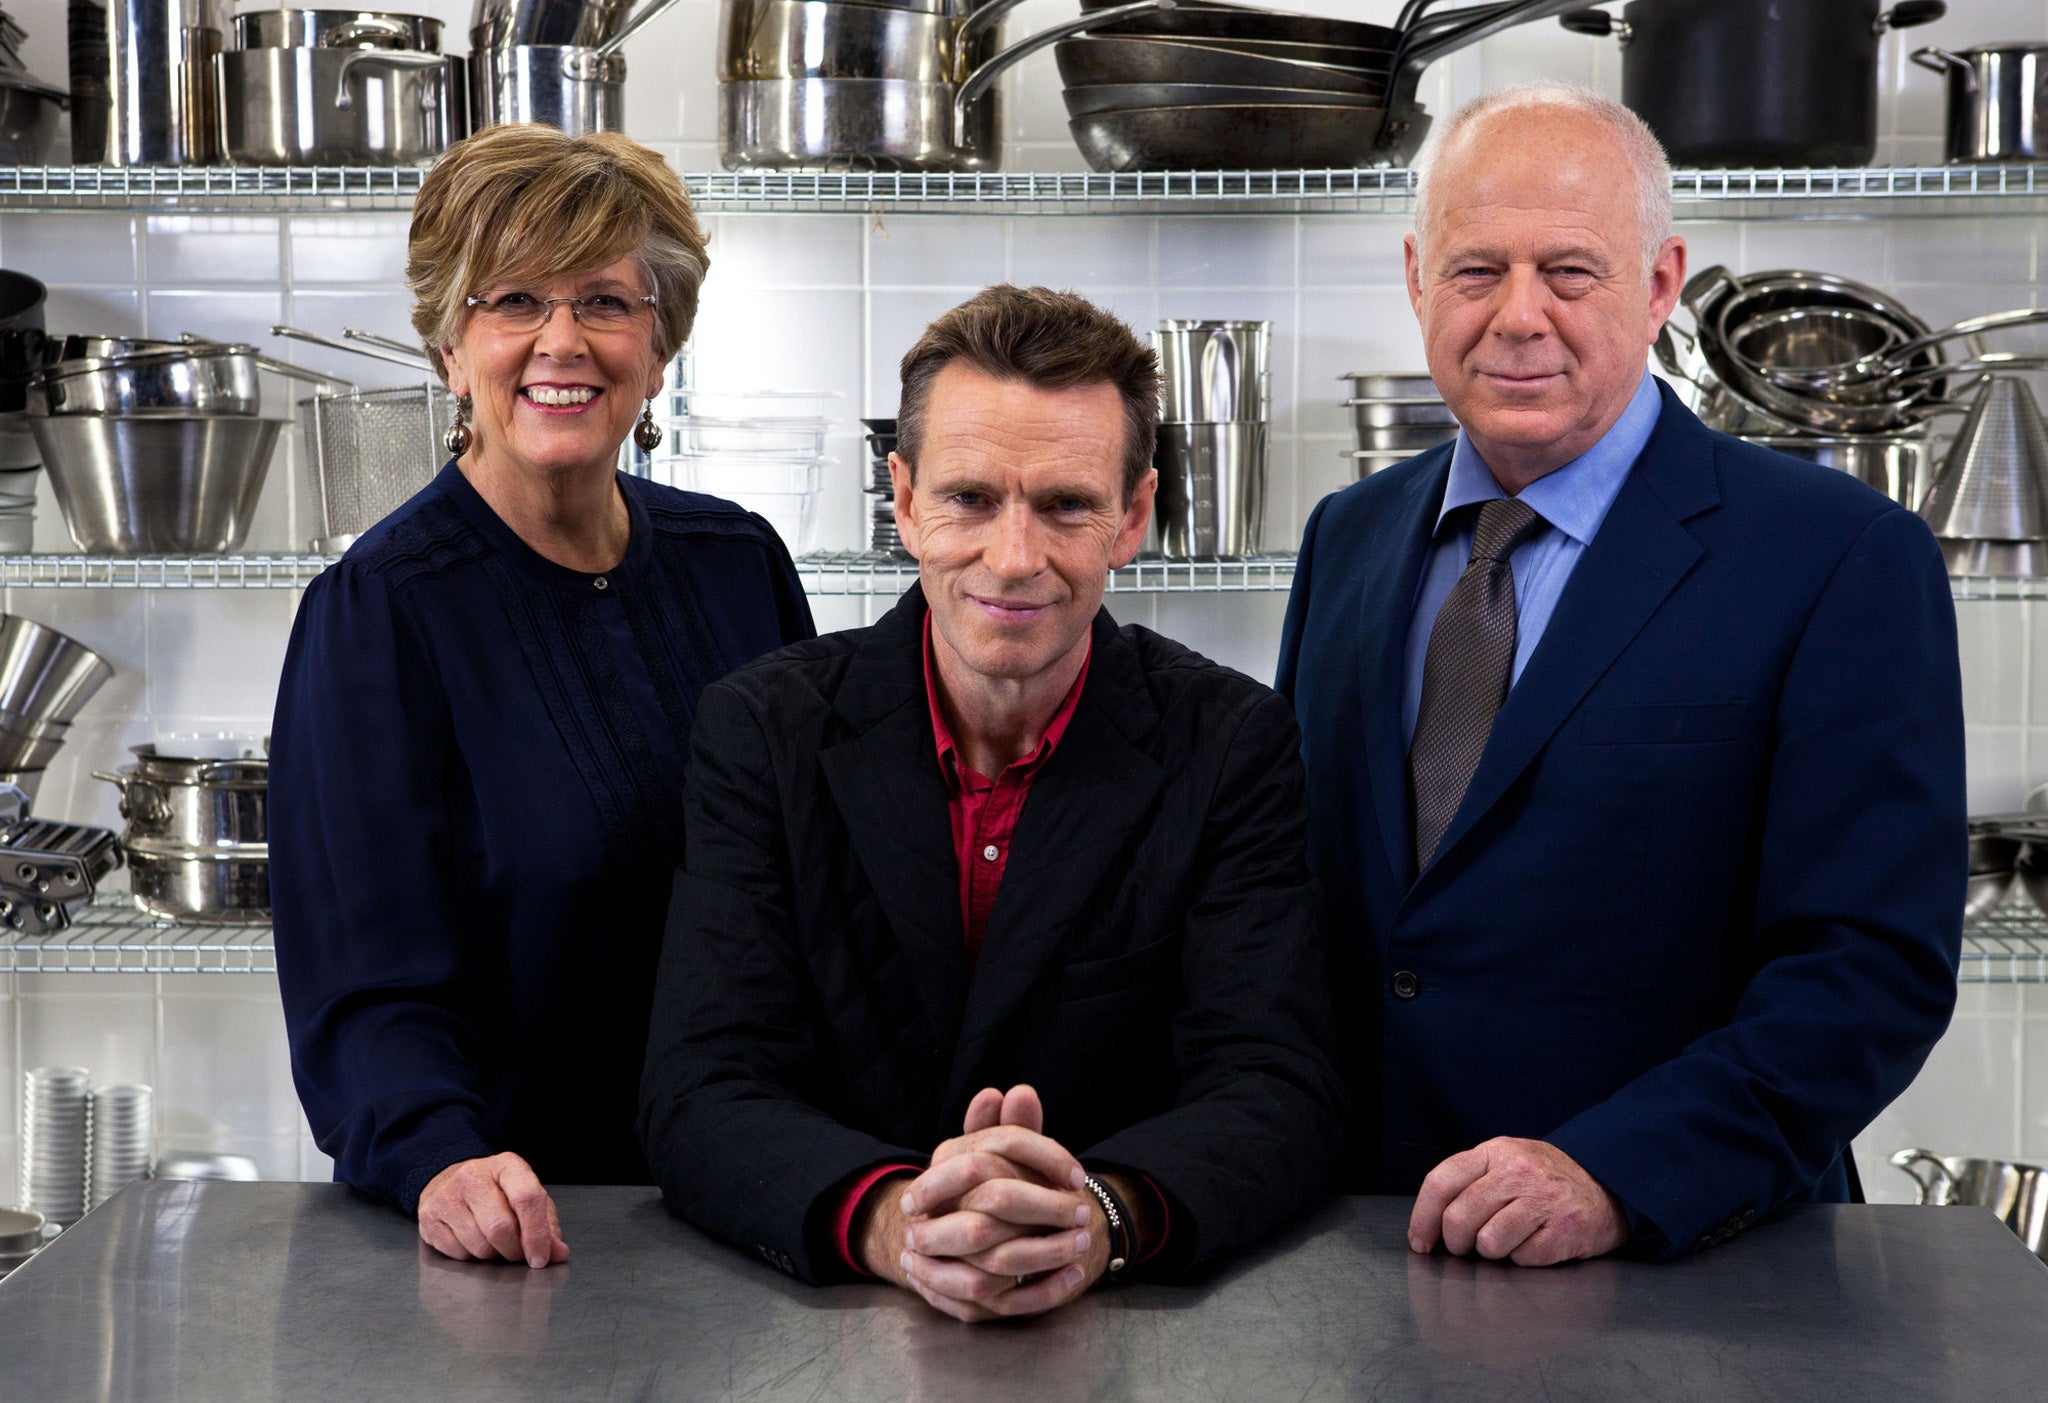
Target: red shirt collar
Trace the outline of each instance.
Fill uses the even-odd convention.
[[[986,788],[998,777],[979,776],[960,760],[956,742],[945,721],[937,687],[932,635],[932,619],[928,610],[924,621],[923,642],[923,660],[927,697],[940,767],[950,790],[973,782],[973,787]],[[1092,660],[1092,624],[1087,652],[1081,669],[1059,709],[1048,724],[1039,744],[1031,754],[1006,766],[1005,772],[1036,769],[1050,756],[1063,736],[1078,705]]]

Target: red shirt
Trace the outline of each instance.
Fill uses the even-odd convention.
[[[962,763],[939,701],[931,632],[931,616],[926,614],[923,644],[924,674],[940,769],[947,789],[949,816],[956,857],[964,941],[970,962],[978,955],[1009,856],[1013,834],[1035,776],[1056,747],[1076,709],[1088,672],[1088,659],[1032,754],[1010,763],[993,782]],[[843,1195],[833,1217],[835,1242],[843,1261],[858,1274],[869,1274],[855,1258],[849,1232],[861,1201],[887,1179],[921,1173],[921,1167],[902,1163],[879,1166],[858,1177]]]
[[[971,962],[979,953],[1010,852],[1013,835],[1037,773],[1050,757],[1071,720],[1085,684],[1092,648],[1064,701],[1047,726],[1038,746],[1028,755],[1007,765],[993,781],[977,773],[963,762],[945,720],[938,693],[930,613],[926,613],[924,643],[924,668],[930,714],[937,746],[938,761],[948,793],[949,815],[956,857],[965,944]]]

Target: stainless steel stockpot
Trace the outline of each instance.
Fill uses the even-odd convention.
[[[1827,435],[1791,435],[1743,434],[1746,441],[1845,472],[1881,492],[1911,510],[1917,510],[1932,479],[1928,437],[1923,431],[1905,434]]]
[[[95,772],[95,777],[114,784],[121,790],[120,811],[128,823],[121,838],[131,871],[131,890],[138,907],[161,918],[219,924],[259,922],[269,917],[267,842],[267,758],[199,759],[159,755],[154,744],[131,747],[137,762],[114,772]]]
[[[474,129],[505,123],[536,123],[556,127],[573,135],[620,130],[623,118],[623,87],[627,71],[623,56],[616,53],[595,59],[596,49],[572,46],[523,45],[502,49],[477,48],[468,56],[471,123]]]
[[[1952,163],[2048,160],[2048,130],[2041,125],[2048,117],[2048,45],[2000,44],[1953,51],[1937,47],[1922,48],[1910,55],[1916,64],[1944,75],[1947,81],[1946,159]]]
[[[724,0],[721,72],[736,75],[721,84],[721,161],[728,167],[867,169],[917,171],[983,170],[1000,165],[1001,122],[993,83],[1003,71],[1037,50],[1084,29],[1171,6],[1173,0],[1139,0],[1095,10],[998,49],[999,23],[1019,0],[991,0],[968,13],[931,22],[921,14],[894,22],[877,7],[814,3],[777,5],[756,0]],[[874,8],[863,39],[853,38],[842,10]],[[873,71],[851,77],[863,65]]]
[[[411,165],[427,163],[469,131],[468,71],[463,58],[410,50],[294,46],[250,48],[220,55],[216,60],[221,128],[225,153],[234,163],[256,165]]]
[[[1990,1209],[2038,1256],[2048,1257],[2048,1168],[2004,1160],[1939,1156],[1925,1149],[1911,1148],[1895,1152],[1890,1162],[1916,1181],[1918,1204],[1979,1206]],[[1921,1165],[1929,1170],[1924,1178],[1918,1169]]]

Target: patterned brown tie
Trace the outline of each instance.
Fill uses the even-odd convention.
[[[1513,575],[1508,556],[1546,524],[1541,516],[1522,502],[1511,498],[1490,500],[1480,507],[1470,560],[1435,618],[1425,659],[1422,694],[1409,755],[1410,787],[1414,819],[1416,872],[1428,866],[1471,781],[1507,693],[1516,646],[1517,613]]]

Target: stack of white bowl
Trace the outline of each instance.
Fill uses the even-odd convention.
[[[823,452],[831,423],[831,393],[792,391],[711,392],[687,391],[687,414],[671,421],[673,447],[650,458],[650,474],[671,485],[729,500],[765,518],[793,554],[812,548],[825,471],[836,463]]]
[[[42,1067],[27,1071],[24,1081],[21,1178],[23,1206],[62,1228],[81,1218],[86,1208],[89,1101],[88,1095],[89,1073],[83,1068]]]
[[[154,1137],[153,1092],[147,1084],[101,1086],[91,1091],[89,1174],[89,1209],[100,1205],[129,1183],[149,1177]]]
[[[1339,377],[1352,387],[1345,404],[1353,412],[1358,448],[1348,454],[1361,478],[1455,438],[1459,427],[1427,372],[1358,372]]]

